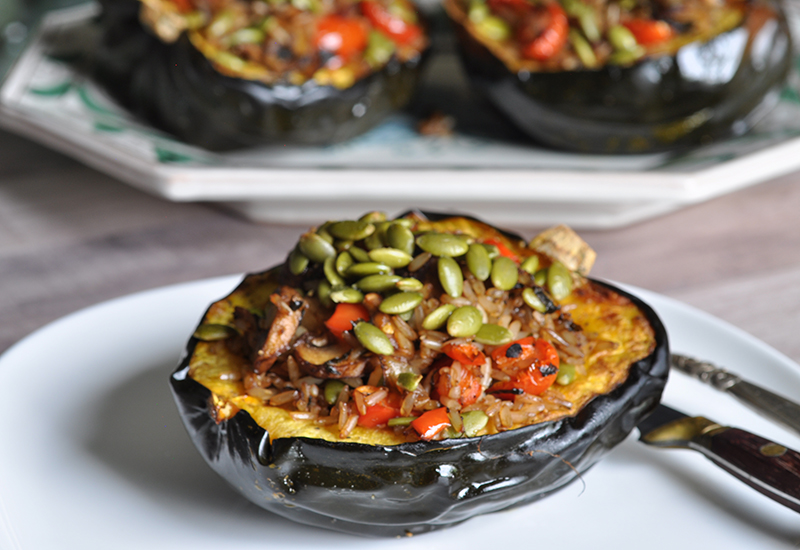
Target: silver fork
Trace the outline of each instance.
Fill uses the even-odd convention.
[[[800,405],[793,401],[756,385],[711,363],[674,353],[671,356],[671,366],[676,369],[700,380],[721,391],[731,394],[757,412],[766,416],[799,434],[800,434]]]

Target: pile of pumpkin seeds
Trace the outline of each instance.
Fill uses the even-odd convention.
[[[445,292],[455,299],[462,295],[464,281],[463,268],[468,269],[474,277],[482,281],[489,280],[494,287],[506,291],[513,289],[519,283],[519,268],[531,274],[536,286],[523,289],[522,298],[529,307],[541,313],[553,312],[554,305],[550,297],[559,300],[569,295],[572,289],[572,273],[561,263],[554,261],[547,267],[540,267],[539,257],[535,254],[526,257],[519,266],[508,257],[501,255],[497,245],[482,243],[468,235],[429,231],[413,232],[414,220],[406,218],[390,220],[382,212],[371,212],[356,220],[330,221],[302,235],[288,259],[288,267],[293,275],[301,275],[314,264],[321,264],[324,277],[316,286],[316,292],[322,304],[330,308],[339,303],[361,303],[366,293],[378,292],[384,297],[378,308],[382,312],[409,320],[423,299],[423,282],[412,275],[435,257],[439,281]],[[512,340],[511,331],[499,325],[484,323],[480,309],[470,305],[457,307],[451,304],[443,304],[425,316],[421,326],[427,330],[445,330],[453,338],[474,337],[475,341],[489,345],[502,345]],[[377,354],[389,355],[395,352],[387,336],[376,326],[366,321],[359,321],[354,328],[354,335],[365,348]],[[404,268],[410,276],[397,275],[396,271]]]

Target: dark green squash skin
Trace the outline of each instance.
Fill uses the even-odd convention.
[[[225,76],[215,70],[211,64],[190,42],[185,33],[174,44],[165,44],[141,26],[138,18],[139,2],[135,0],[104,0],[99,22],[101,37],[93,62],[93,78],[101,84],[134,115],[188,143],[212,150],[226,150],[272,143],[304,145],[326,145],[344,141],[369,130],[378,124],[389,114],[407,104],[416,90],[424,55],[405,64],[394,59],[384,68],[356,82],[352,87],[342,90],[310,81],[301,86],[269,86],[259,82]]]
[[[668,376],[669,347],[666,330],[655,312],[638,298],[605,283],[599,283],[631,299],[647,317],[655,333],[656,345],[652,354],[632,365],[628,379],[609,393],[595,397],[575,416],[482,437],[382,446],[331,442],[308,438],[281,438],[270,444],[268,435],[244,410],[217,425],[208,408],[209,390],[188,376],[188,367],[197,339],[190,339],[185,357],[170,378],[171,388],[189,436],[210,466],[251,502],[296,522],[361,535],[394,537],[420,533],[451,526],[478,515],[534,502],[571,483],[622,440],[658,403]]]
[[[462,61],[471,82],[507,117],[524,132],[542,144],[550,147],[589,153],[644,153],[678,150],[745,133],[775,105],[791,65],[791,39],[785,15],[779,3],[764,0],[774,11],[774,17],[753,37],[743,25],[705,42],[686,45],[675,55],[649,59],[626,68],[612,66],[591,70],[515,74],[462,26],[454,21]],[[680,131],[682,119],[687,122]],[[729,72],[725,67],[737,67]]]

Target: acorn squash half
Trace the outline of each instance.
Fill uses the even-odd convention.
[[[560,52],[544,62],[524,57],[514,48],[520,33],[499,40],[482,34],[469,5],[503,5],[505,10],[516,0],[445,0],[445,7],[455,27],[462,61],[470,80],[500,112],[537,142],[554,148],[591,153],[643,153],[676,150],[709,143],[717,139],[745,133],[775,105],[791,64],[792,48],[788,24],[780,3],[770,0],[716,2],[719,18],[700,31],[693,31],[689,22],[667,24],[670,8],[692,0],[673,2],[585,2],[578,0],[531,1],[526,3],[563,6],[569,16],[569,38],[560,43]],[[654,45],[637,45],[628,29],[617,23],[616,28],[629,43],[630,49],[613,51],[612,41],[598,33],[595,23],[587,27],[596,42],[591,42],[581,30],[580,20],[589,5],[656,5],[664,20],[650,21],[671,29],[672,37]],[[614,36],[619,47],[626,41]]]
[[[299,281],[286,265],[247,276],[231,294],[210,306],[190,343],[184,359],[170,377],[171,389],[190,437],[209,465],[247,499],[263,508],[297,522],[345,532],[377,536],[399,536],[421,533],[454,525],[477,515],[501,510],[538,500],[574,481],[616,445],[657,405],[668,375],[668,345],[666,332],[656,313],[639,299],[611,285],[584,278],[559,304],[590,331],[616,341],[617,357],[634,358],[616,366],[612,361],[587,362],[588,372],[579,385],[588,398],[578,408],[562,410],[543,422],[472,437],[459,434],[430,442],[417,437],[406,438],[398,428],[359,426],[343,439],[334,428],[294,417],[286,407],[272,406],[244,393],[240,374],[253,366],[236,344],[239,331],[234,312],[238,307],[262,312],[279,286]],[[420,231],[456,231],[475,239],[488,239],[514,254],[533,254],[520,238],[469,218],[412,213]],[[622,377],[607,377],[615,367],[622,367]],[[642,341],[638,335],[645,335],[646,346],[631,344]],[[635,335],[630,327],[636,325],[644,329]],[[594,386],[595,378],[612,381]],[[545,247],[538,247],[547,254],[555,253]]]
[[[298,77],[298,73],[284,77],[255,63],[246,63],[219,48],[199,33],[185,30],[168,43],[142,22],[143,3],[138,0],[103,0],[99,19],[100,41],[93,58],[92,77],[102,85],[134,115],[190,144],[213,150],[229,150],[266,144],[325,145],[344,141],[375,127],[389,114],[407,105],[416,88],[427,47],[427,38],[418,38],[422,51],[402,61],[390,53],[392,41],[372,28],[369,32],[384,49],[377,52],[382,64],[354,81],[350,77],[337,80],[333,70],[314,73],[327,78]],[[321,63],[327,53],[306,54],[315,63]],[[156,4],[169,5],[172,0],[153,0]],[[221,62],[231,64],[236,70],[227,70]],[[279,52],[289,56],[289,48],[283,47]],[[167,24],[165,35],[175,31]]]

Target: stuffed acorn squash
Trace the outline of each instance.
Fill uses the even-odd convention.
[[[123,0],[103,0],[100,20],[101,38],[94,62],[94,77],[135,114],[189,143],[216,150],[268,143],[325,144],[346,140],[373,127],[392,111],[406,105],[414,91],[428,40],[413,4],[408,0]]]
[[[744,133],[774,104],[792,62],[789,29],[780,4],[773,0],[486,0],[445,0],[445,8],[456,26],[464,64],[471,79],[505,115],[536,140],[548,146],[597,153],[634,153],[675,149],[708,142],[727,135]]]
[[[211,467],[254,503],[295,521],[353,533],[389,536],[419,533],[452,525],[472,517],[536,500],[572,481],[620,441],[657,404],[666,381],[668,348],[665,330],[650,307],[622,291],[585,277],[594,259],[593,251],[564,226],[537,236],[530,244],[473,219],[412,213],[391,222],[373,213],[359,220],[329,222],[303,235],[283,266],[247,276],[231,294],[210,306],[189,344],[187,356],[170,378],[180,413],[193,440]]]

